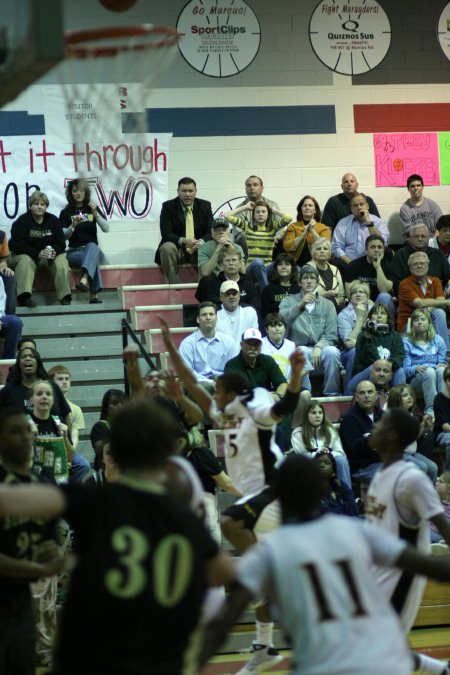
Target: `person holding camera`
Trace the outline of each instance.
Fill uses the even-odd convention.
[[[406,382],[405,373],[403,369],[404,349],[402,337],[394,328],[393,323],[385,306],[376,302],[369,311],[367,320],[357,338],[355,348],[355,357],[351,379],[346,384],[344,395],[352,395],[358,383],[364,380],[368,380],[373,363],[380,359],[388,361],[392,364],[393,373],[390,385],[402,384]]]

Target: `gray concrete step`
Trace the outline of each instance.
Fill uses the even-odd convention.
[[[107,333],[115,333],[121,331],[121,320],[128,317],[125,311],[116,310],[111,312],[87,313],[81,313],[67,312],[45,316],[41,315],[31,316],[21,316],[24,324],[23,335],[32,335],[37,338],[40,336],[51,336],[58,335],[70,336],[86,334]]]
[[[119,354],[117,357],[109,358],[107,357],[99,359],[91,358],[85,358],[77,360],[70,360],[64,359],[63,363],[61,359],[55,360],[51,358],[45,361],[45,367],[47,371],[53,366],[58,365],[63,365],[69,369],[71,373],[72,386],[78,383],[86,382],[87,383],[109,381],[116,381],[123,377],[123,364],[122,359]]]
[[[81,359],[90,357],[115,356],[119,357],[122,353],[122,339],[120,331],[116,331],[113,335],[86,335],[79,337],[50,337],[36,336],[37,349],[47,365],[47,361],[54,363],[61,362],[61,359]],[[23,330],[23,335],[33,335],[32,330],[28,331]]]
[[[118,389],[124,391],[123,378],[115,382],[111,382],[100,384],[93,384],[82,386],[72,386],[70,393],[70,399],[82,408],[86,412],[93,409],[99,410],[100,408],[102,399],[107,390],[111,388]]]
[[[21,316],[50,314],[59,313],[83,312],[90,313],[97,313],[103,311],[109,311],[123,308],[122,307],[116,290],[105,290],[98,295],[102,302],[98,304],[89,304],[89,294],[78,293],[72,294],[72,301],[71,305],[66,306],[61,306],[54,293],[50,292],[33,293],[32,299],[38,304],[35,308],[17,307],[17,314]]]
[[[84,418],[85,422],[85,429],[80,431],[80,438],[89,438],[90,431],[95,423],[99,420],[100,416],[100,409],[93,411],[83,411]]]
[[[47,371],[53,366],[62,364],[70,370],[71,374],[72,386],[78,383],[86,383],[115,381],[123,379],[124,373],[122,355],[121,353],[116,356],[106,356],[102,358],[95,358],[83,357],[79,359],[54,359],[51,357],[45,360],[45,367]],[[149,368],[146,361],[141,357],[138,361],[142,372],[144,376]],[[83,340],[83,338],[73,338],[73,340]],[[42,343],[40,340],[38,346]],[[69,399],[71,397],[69,392]]]

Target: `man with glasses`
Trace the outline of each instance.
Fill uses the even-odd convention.
[[[258,329],[258,318],[255,308],[248,306],[244,307],[240,306],[240,291],[238,283],[235,281],[228,280],[223,282],[220,288],[220,299],[223,307],[217,312],[217,321],[216,330],[230,336],[235,340],[236,344],[240,345],[241,337],[245,330],[252,328]]]
[[[426,252],[416,252],[409,256],[408,264],[411,274],[400,282],[398,295],[399,303],[397,322],[397,328],[399,332],[405,332],[409,318],[415,309],[421,308],[430,310],[432,322],[436,333],[442,337],[446,345],[447,353],[450,349],[450,343],[445,310],[450,306],[450,299],[446,299],[441,282],[436,276],[429,276],[429,260]]]
[[[450,266],[449,262],[443,253],[436,248],[429,246],[430,234],[427,226],[423,223],[417,223],[409,229],[409,242],[397,251],[394,257],[392,267],[392,272],[395,292],[397,292],[399,283],[410,274],[409,265],[409,258],[411,254],[419,251],[426,253],[429,260],[429,273],[431,276],[438,277],[444,288],[450,277]]]
[[[232,247],[231,249],[225,248],[219,253],[218,262],[221,271],[217,276],[213,275],[201,278],[197,287],[195,297],[200,302],[210,301],[220,308],[220,287],[226,280],[234,281],[238,284],[240,292],[240,300],[243,305],[259,306],[260,300],[254,283],[247,274],[241,272],[242,259],[242,255],[236,247]]]

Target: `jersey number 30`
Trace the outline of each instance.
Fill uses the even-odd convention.
[[[106,588],[111,594],[123,599],[131,599],[143,592],[148,583],[148,569],[149,565],[146,561],[150,552],[150,544],[148,540],[140,530],[129,526],[123,526],[114,531],[111,538],[111,546],[118,555],[118,562],[120,566],[109,569],[106,573],[104,579]],[[151,580],[153,587],[153,594],[157,602],[164,607],[173,607],[182,599],[190,582],[193,566],[193,558],[191,544],[186,538],[178,534],[170,534],[160,540],[153,553],[153,576]]]

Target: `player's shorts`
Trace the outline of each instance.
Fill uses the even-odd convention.
[[[261,515],[268,505],[276,499],[271,488],[267,487],[258,494],[242,497],[224,511],[222,515],[227,516],[236,521],[242,520],[246,529],[254,530]]]

